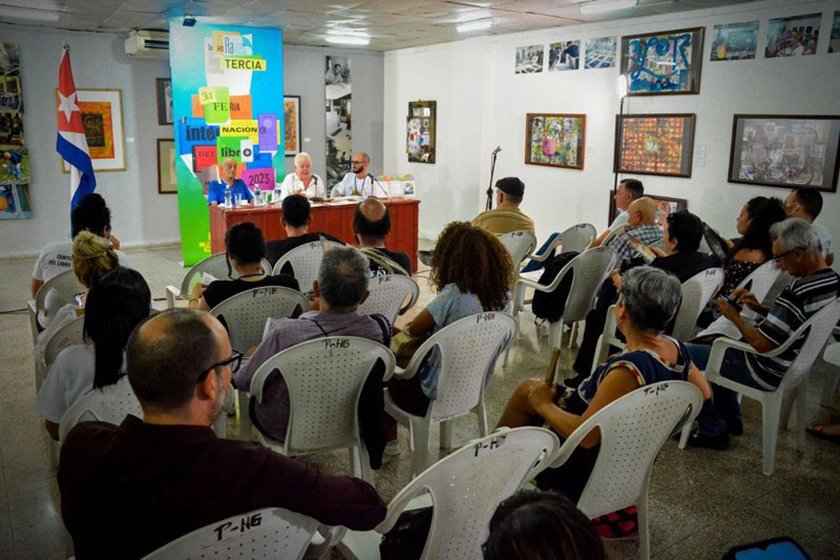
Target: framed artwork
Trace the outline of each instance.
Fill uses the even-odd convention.
[[[90,156],[92,160],[94,172],[122,171],[126,169],[124,134],[122,114],[121,89],[76,89],[77,95],[76,100],[80,109]],[[62,168],[65,173],[70,173],[70,166],[62,160]],[[58,107],[58,94],[56,89],[56,107]]]
[[[293,156],[301,152],[301,123],[300,118],[301,100],[301,96],[284,96],[284,148],[286,157]]]
[[[840,10],[834,11],[833,20],[828,49],[828,53],[836,53],[840,52]]]
[[[621,60],[620,74],[628,76],[628,95],[699,94],[703,51],[704,28],[695,28],[644,34],[622,37]]]
[[[549,45],[549,71],[556,71],[575,70],[579,68],[580,60],[580,41],[577,40],[573,41],[562,41]]]
[[[599,38],[589,39],[586,43],[586,47],[584,69],[613,68],[616,64],[617,42],[617,37],[603,37]]]
[[[710,61],[716,61],[754,59],[756,55],[759,27],[759,21],[741,23],[714,25],[714,37],[711,49]]]
[[[614,171],[618,173],[627,173],[687,177],[691,177],[693,143],[695,124],[695,114],[647,114],[616,116],[616,128],[617,132]]]
[[[786,188],[807,187],[822,191],[835,192],[837,187],[838,163],[840,152],[840,116],[784,115],[753,115],[735,114],[734,118],[728,182]]]
[[[657,223],[662,224],[669,214],[683,210],[687,210],[688,204],[686,199],[668,197],[664,196],[648,194],[644,195],[653,199],[657,207]],[[610,200],[610,206],[608,223],[611,223],[618,213],[615,203],[614,198],[611,193]]]
[[[534,45],[530,46],[520,47],[516,48],[515,65],[515,74],[522,74],[539,73],[543,72],[544,60],[544,45]]]
[[[157,139],[157,159],[158,181],[158,194],[177,194],[177,175],[175,165],[176,156],[174,139]]]
[[[159,125],[169,125],[174,123],[173,113],[172,81],[168,78],[156,78],[156,85],[157,112]]]
[[[582,114],[539,114],[527,113],[526,118],[526,141],[525,164],[540,165],[564,168],[583,169],[584,163],[586,115]]]
[[[409,114],[407,118],[407,130],[406,151],[409,162],[434,164],[436,157],[436,101],[418,101],[409,103]]]
[[[770,19],[768,23],[767,36],[767,42],[765,50],[765,58],[790,57],[811,55],[815,54],[819,36],[819,31],[822,17],[822,13],[814,13],[812,14],[783,18]]]

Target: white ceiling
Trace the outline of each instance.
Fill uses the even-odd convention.
[[[324,46],[328,30],[366,32],[372,39],[366,50],[382,51],[447,42],[474,36],[504,34],[538,29],[667,13],[741,3],[748,0],[640,0],[637,7],[587,16],[579,13],[580,0],[339,0],[329,1],[307,0],[191,0],[171,2],[163,0],[0,0],[0,21],[85,31],[125,33],[132,29],[167,29],[169,19],[189,14],[197,16],[200,22],[257,27],[278,27],[283,29],[285,44]],[[458,23],[492,16],[495,25],[489,30],[458,34],[455,28]]]

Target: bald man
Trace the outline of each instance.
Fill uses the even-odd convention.
[[[620,230],[618,235],[608,242],[607,246],[615,250],[619,257],[620,261],[626,261],[639,254],[635,246],[639,244],[650,245],[663,239],[663,229],[656,223],[657,211],[656,203],[650,197],[643,197],[632,201],[627,210],[628,214],[627,224]]]
[[[225,190],[230,185],[232,192],[232,203],[235,203],[235,199],[238,194],[245,201],[251,201],[254,197],[244,181],[236,177],[237,167],[237,163],[235,159],[230,157],[224,159],[221,164],[221,180],[217,181],[212,181],[209,186],[208,199],[208,204],[214,206],[225,203]]]
[[[373,197],[369,197],[357,205],[354,215],[353,224],[353,230],[361,250],[370,260],[371,277],[385,276],[391,274],[411,275],[411,261],[409,255],[403,252],[396,252],[385,248],[385,238],[391,229],[391,222],[388,209],[382,201]]]
[[[360,196],[364,197],[375,196],[373,178],[368,172],[368,168],[370,164],[370,158],[368,154],[364,153],[358,153],[353,156],[351,164],[352,166],[352,172],[347,173],[342,180],[332,188],[331,193],[332,197],[341,196]],[[377,188],[378,194],[384,194],[384,191]]]

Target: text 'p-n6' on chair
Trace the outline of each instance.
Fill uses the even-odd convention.
[[[266,384],[279,381],[272,374],[276,369],[283,376],[289,391],[290,408],[284,443],[262,434],[258,435],[267,445],[285,455],[299,455],[335,449],[350,448],[354,474],[370,483],[374,482],[366,451],[360,436],[358,416],[359,402],[365,382],[376,364],[381,361],[384,365],[383,379],[390,376],[395,366],[395,357],[390,350],[381,344],[368,339],[356,337],[327,337],[304,342],[282,351],[270,358],[257,369],[251,383],[251,394],[259,403],[263,402]]]
[[[46,312],[47,298],[55,299],[56,309],[64,305],[75,302],[75,296],[87,290],[80,282],[72,270],[67,270],[46,281],[39,289],[34,300],[29,300],[27,304],[33,343],[37,343],[39,331],[37,317],[39,312]]]
[[[768,476],[773,473],[776,453],[779,425],[782,414],[782,404],[786,392],[791,390],[797,411],[797,446],[801,451],[805,441],[807,379],[814,362],[824,346],[834,327],[840,319],[840,297],[828,303],[804,323],[781,345],[774,350],[760,355],[749,343],[721,337],[714,341],[705,373],[707,380],[762,403],[762,444],[763,452],[762,473]],[[769,358],[786,355],[794,344],[804,337],[797,355],[784,375],[778,388],[771,392],[747,386],[727,378],[721,369],[726,351],[732,349]],[[683,432],[679,447],[684,448],[689,438],[689,426]]]
[[[395,404],[386,389],[385,398],[385,409],[393,417],[409,427],[412,456],[412,475],[417,475],[429,465],[429,442],[431,425],[441,423],[441,447],[451,447],[452,420],[471,412],[477,414],[480,436],[488,435],[488,424],[484,396],[486,387],[498,357],[511,343],[516,330],[516,323],[512,316],[502,312],[486,312],[463,318],[445,327],[433,335],[420,346],[404,370],[396,368],[394,376],[400,379],[409,379],[416,375],[429,352],[436,346],[440,354],[440,370],[436,398],[431,401],[424,417],[417,416],[404,411]]]
[[[397,317],[413,307],[419,296],[419,286],[412,278],[402,275],[387,275],[370,279],[369,288],[370,293],[367,299],[356,309],[359,314],[381,314],[393,325]]]
[[[84,421],[99,421],[119,425],[127,415],[131,414],[142,418],[142,410],[129,382],[127,375],[123,375],[115,384],[98,389],[93,389],[70,407],[61,418],[59,426],[59,440],[63,441],[67,433],[77,424]]]
[[[360,532],[348,531],[339,545],[339,550],[346,558],[363,560],[378,559],[380,535],[392,530],[402,512],[427,505],[430,498],[433,509],[431,526],[420,560],[446,560],[475,559],[481,557],[481,545],[487,540],[490,519],[499,503],[512,495],[547,466],[559,446],[559,440],[553,432],[541,428],[525,427],[513,429],[503,428],[485,437],[473,441],[431,466],[400,491],[389,504],[385,520],[372,532]]]
[[[204,272],[217,279],[229,279],[228,266],[225,252],[221,252],[210,256],[200,261],[194,265],[188,270],[183,279],[180,288],[170,285],[166,286],[166,292],[167,308],[175,308],[175,299],[188,299],[191,288],[195,283],[203,281],[202,278]],[[266,259],[262,259],[261,263],[264,274],[271,274],[272,268],[270,262]],[[236,278],[239,276],[231,266],[230,273],[232,278]]]
[[[276,263],[273,269],[273,274],[278,275],[288,263],[292,270],[291,275],[297,280],[302,293],[309,297],[312,293],[313,282],[317,277],[321,261],[323,257],[324,245],[328,247],[341,247],[342,244],[326,240],[309,242],[293,249],[281,257]]]
[[[592,518],[633,506],[638,507],[639,555],[643,560],[650,557],[648,506],[648,491],[652,467],[661,448],[671,435],[683,425],[690,425],[699,412],[703,401],[701,391],[693,384],[683,381],[666,381],[643,386],[609,404],[586,420],[566,439],[552,465],[555,469],[565,463],[584,438],[597,427],[600,431],[600,449],[594,467],[576,507]]]
[[[202,560],[212,558],[231,558],[300,560],[304,555],[318,526],[318,522],[312,518],[280,508],[266,508],[228,518],[189,533],[145,556],[142,560]]]

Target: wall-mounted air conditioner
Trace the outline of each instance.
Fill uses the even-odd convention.
[[[167,59],[169,50],[169,33],[164,31],[144,30],[133,30],[125,41],[125,52],[132,57],[143,58]]]

